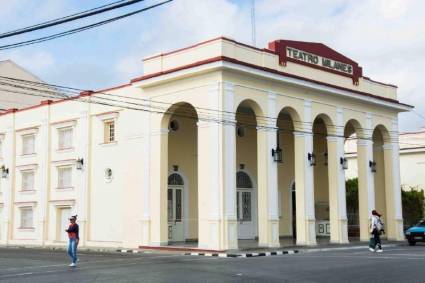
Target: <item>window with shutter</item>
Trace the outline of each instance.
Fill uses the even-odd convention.
[[[104,143],[110,143],[115,141],[115,122],[113,121],[105,121],[104,124]]]
[[[72,139],[73,129],[70,127],[66,128],[63,128],[58,130],[58,148],[61,149],[67,149],[72,148]]]
[[[34,154],[35,152],[35,137],[32,133],[31,135],[26,135],[22,136],[22,153],[23,155],[27,155]]]
[[[33,228],[33,208],[31,207],[24,207],[26,208],[21,208],[21,223],[20,228]]]
[[[65,167],[58,167],[58,188],[68,188],[72,187],[72,168],[71,166],[67,166]]]
[[[34,171],[22,171],[21,175],[22,179],[22,189],[23,191],[34,190],[34,178],[35,174]]]

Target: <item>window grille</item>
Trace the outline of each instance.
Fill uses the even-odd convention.
[[[251,179],[247,173],[240,171],[238,172],[237,173],[237,181],[236,179],[237,188],[253,188],[252,182]]]
[[[168,185],[174,185],[183,186],[184,184],[182,177],[178,174],[176,173],[171,174],[168,178]]]

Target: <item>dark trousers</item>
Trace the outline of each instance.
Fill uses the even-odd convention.
[[[374,229],[372,233],[373,239],[373,241],[371,241],[370,246],[371,248],[375,249],[377,247],[378,249],[382,249],[381,244],[380,236],[380,232],[376,229]]]

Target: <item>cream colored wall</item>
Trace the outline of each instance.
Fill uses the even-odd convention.
[[[425,179],[422,172],[425,172],[425,150],[420,152],[413,153],[401,153],[400,158],[401,184],[404,190],[408,190],[412,188],[425,190]]]

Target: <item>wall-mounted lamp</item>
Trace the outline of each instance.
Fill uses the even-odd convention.
[[[343,170],[347,170],[348,168],[348,162],[346,158],[344,157],[340,157],[340,163],[342,167]]]
[[[7,168],[3,165],[2,166],[0,169],[1,173],[1,177],[3,178],[7,178],[9,174],[9,169]]]
[[[323,153],[325,161],[324,164],[326,167],[328,164],[328,152],[324,152],[324,155]]]
[[[308,153],[308,159],[310,166],[315,166],[316,164],[316,158],[315,154],[311,153]]]
[[[279,132],[277,132],[277,144],[276,149],[272,149],[272,153],[273,159],[275,162],[281,163],[283,159],[282,150],[279,145]]]
[[[84,163],[84,159],[82,158],[78,158],[76,161],[76,169],[78,170],[82,170],[83,168]]]
[[[369,161],[369,166],[371,170],[372,173],[375,173],[376,171],[376,162],[374,161]]]

